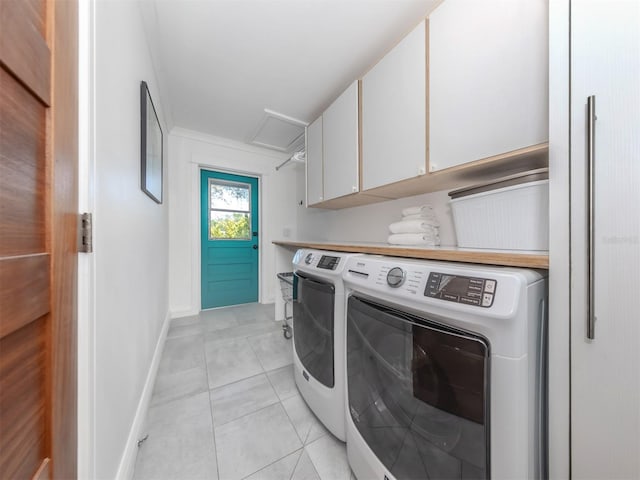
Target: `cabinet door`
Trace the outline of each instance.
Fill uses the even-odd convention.
[[[356,80],[323,114],[323,175],[324,199],[328,200],[359,191],[358,107],[358,84]]]
[[[640,305],[638,298],[640,287],[640,155],[640,4],[637,0],[580,0],[571,2],[571,248],[571,470],[573,479],[640,479]],[[590,96],[595,96],[595,116],[593,170],[595,181],[594,287],[595,339],[586,338],[588,294],[588,196],[584,188],[588,183],[587,166],[588,162],[587,103]]]
[[[362,84],[362,189],[366,190],[424,174],[426,169],[426,25],[423,21],[363,77]]]
[[[446,0],[429,15],[429,171],[436,171],[548,141],[548,0],[519,0],[515,1],[495,0]]]
[[[323,117],[321,116],[307,127],[306,150],[306,168],[307,206],[323,202]]]

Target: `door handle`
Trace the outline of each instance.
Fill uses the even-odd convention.
[[[595,339],[595,323],[596,319],[594,306],[595,302],[595,216],[595,136],[596,108],[595,95],[590,95],[587,100],[587,147],[588,201],[588,259],[587,326],[587,338],[591,340]]]
[[[255,244],[251,247],[255,250],[259,249],[258,248],[258,245],[256,244]]]

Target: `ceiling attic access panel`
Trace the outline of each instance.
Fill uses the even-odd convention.
[[[265,108],[263,117],[253,136],[249,139],[249,143],[258,146],[282,152],[292,153],[304,146],[304,136],[307,123]]]

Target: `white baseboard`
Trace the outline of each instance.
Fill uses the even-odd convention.
[[[198,315],[200,313],[199,310],[188,309],[184,310],[170,311],[170,318],[173,319],[186,317]]]
[[[143,428],[151,398],[169,326],[171,317],[170,312],[167,312],[156,346],[152,360],[134,418],[120,463],[116,478],[119,480],[131,480],[133,477],[138,448],[138,442]]]

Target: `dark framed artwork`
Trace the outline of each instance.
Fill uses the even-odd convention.
[[[163,188],[163,134],[151,96],[146,82],[142,81],[140,86],[141,124],[141,189],[158,204],[162,204]]]

